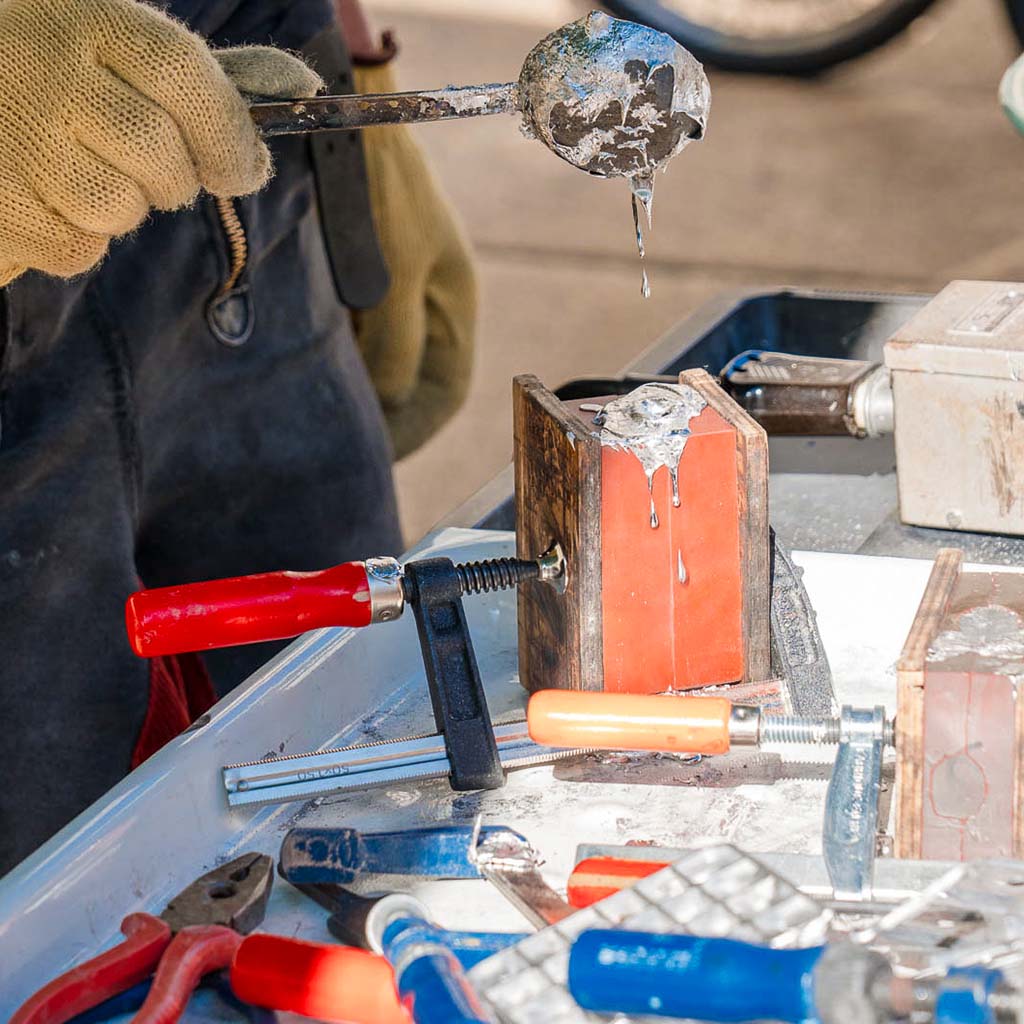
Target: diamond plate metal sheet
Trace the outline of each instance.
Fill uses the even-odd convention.
[[[576,1003],[567,988],[568,957],[575,936],[592,927],[725,937],[783,948],[812,945],[825,941],[832,913],[755,859],[732,846],[723,844],[688,853],[674,864],[530,937],[474,967],[469,976],[476,990],[500,1024],[586,1024],[609,1021],[609,1017],[585,1012]],[[644,1019],[619,1015],[613,1019],[617,1024]]]

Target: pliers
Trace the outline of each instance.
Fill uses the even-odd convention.
[[[203,875],[172,899],[159,917],[146,913],[129,913],[120,924],[126,941],[56,978],[34,995],[13,1015],[9,1024],[62,1024],[152,977],[150,991],[133,1024],[178,1021],[190,997],[204,975],[230,966],[243,937],[263,921],[273,879],[273,859],[265,855],[250,852]]]
[[[105,1024],[124,1015],[135,1015],[144,1004],[152,987],[152,979],[147,980],[115,996],[90,1010],[73,1018],[69,1024]],[[279,1018],[275,1011],[243,1002],[234,994],[228,971],[220,971],[208,975],[202,979],[200,988],[214,992],[218,1004],[234,1010],[241,1020],[247,1020],[252,1024],[277,1024]]]

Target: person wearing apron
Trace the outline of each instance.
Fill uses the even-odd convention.
[[[174,0],[140,15],[135,0],[0,0],[0,40],[8,70],[0,70],[0,130],[14,125],[22,156],[0,155],[0,325],[0,719],[8,768],[0,792],[0,876],[274,653],[268,645],[150,664],[133,656],[124,633],[124,600],[142,584],[149,587],[286,568],[305,571],[402,549],[392,476],[392,437],[366,363],[354,336],[350,310],[364,309],[370,324],[388,316],[388,272],[373,222],[362,144],[357,133],[283,137],[269,144],[273,170],[246,117],[241,92],[310,96],[321,84],[293,55],[229,49],[211,71],[208,51],[256,44],[302,55],[331,92],[354,91],[352,67],[331,0]],[[59,96],[88,84],[89,62],[60,82],[61,61],[80,59],[78,43],[112,76],[114,99],[123,82],[173,111],[198,170],[194,196],[165,197],[157,167],[141,192],[153,209],[122,229],[96,224],[119,178],[103,179],[79,202],[95,156],[135,179],[132,160],[156,153],[164,136],[125,126],[117,104],[59,103]],[[463,246],[456,288],[461,349],[472,332],[473,280]],[[7,86],[41,53],[54,78],[21,91]],[[52,58],[43,45],[48,16],[63,49]],[[464,356],[452,391],[462,396],[469,355]],[[163,38],[180,58],[159,66]],[[132,59],[155,63],[135,81]],[[172,148],[159,158],[164,168],[181,154]],[[395,398],[394,416],[414,389]],[[68,157],[67,139],[82,145]]]

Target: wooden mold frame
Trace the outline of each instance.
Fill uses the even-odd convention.
[[[519,677],[527,690],[549,687],[601,691],[604,686],[601,566],[601,488],[602,446],[591,422],[558,399],[533,375],[522,375],[513,381],[517,543],[519,557],[535,558],[556,542],[564,548],[567,570],[564,594],[541,582],[523,585],[519,592]],[[740,564],[743,568],[742,620],[745,675],[740,682],[760,682],[770,678],[770,553],[768,519],[768,453],[766,432],[722,390],[714,378],[701,369],[681,372],[679,382],[691,386],[736,432]]]
[[[924,788],[924,697],[925,671],[929,647],[939,631],[961,571],[963,556],[962,550],[950,548],[938,552],[923,596],[897,665],[898,710],[896,736],[897,767],[896,778],[895,857],[918,860],[921,856]]]

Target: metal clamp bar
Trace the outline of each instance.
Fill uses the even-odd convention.
[[[226,766],[221,771],[230,807],[299,800],[416,779],[444,778],[451,772],[443,737],[430,735],[282,757]],[[518,721],[493,727],[501,767],[506,770],[553,762],[584,752],[576,749],[555,749],[540,746],[531,740],[526,722]]]

